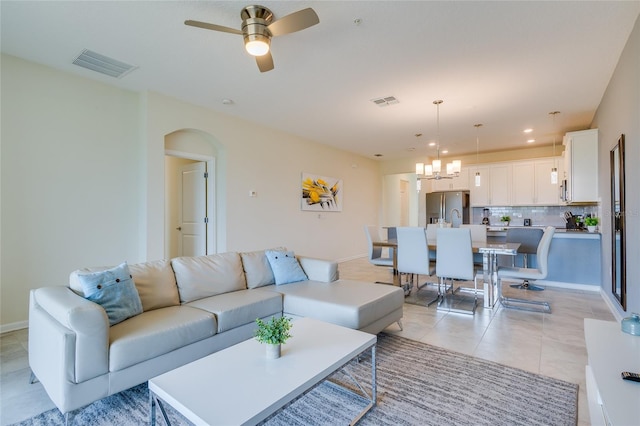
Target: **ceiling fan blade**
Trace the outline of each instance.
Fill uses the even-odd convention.
[[[242,31],[228,27],[218,25],[199,21],[189,20],[185,20],[185,25],[206,29],[211,30],[236,34],[242,35]]]
[[[264,55],[260,56],[256,56],[256,62],[261,73],[262,72],[266,72],[271,70],[274,69],[274,65],[273,60],[271,53],[272,52],[268,52]]]
[[[273,36],[277,36],[285,34],[291,33],[305,29],[319,23],[319,19],[315,11],[311,8],[308,8],[292,13],[281,18],[272,23],[267,27]]]

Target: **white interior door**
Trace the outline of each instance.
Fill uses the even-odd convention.
[[[179,256],[198,256],[207,254],[207,212],[206,187],[207,183],[206,174],[206,162],[197,162],[191,164],[185,165],[180,168],[180,176],[178,188],[179,211],[178,216],[178,229],[180,233],[178,245]]]

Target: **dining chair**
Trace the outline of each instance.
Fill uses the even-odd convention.
[[[439,279],[439,292],[442,296],[437,309],[465,313],[474,314],[477,304],[477,280],[479,276],[474,274],[473,254],[471,232],[470,228],[437,228],[436,274]],[[474,281],[474,298],[469,308],[465,310],[463,300],[454,300],[455,293],[461,289],[454,288],[454,280]],[[448,279],[451,285],[445,284]]]
[[[520,247],[518,249],[518,254],[522,254],[523,263],[522,268],[529,268],[528,255],[535,255],[539,244],[544,232],[542,228],[536,228],[524,227],[522,228],[508,228],[506,235],[506,242],[520,243]],[[536,285],[530,284],[528,279],[524,279],[520,284],[514,284],[510,287],[528,290],[539,291],[545,290],[544,288]],[[515,267],[515,263],[511,265]]]
[[[367,237],[368,249],[369,256],[367,261],[376,266],[391,268],[395,268],[393,256],[394,255],[393,248],[388,248],[388,257],[383,256],[383,248],[378,246],[374,246],[374,242],[380,242],[384,240],[380,236],[379,229],[375,226],[369,226],[365,225],[364,230]],[[394,284],[392,283],[377,281],[377,283],[388,284]],[[394,269],[393,271],[394,275],[396,272]]]
[[[429,241],[436,242],[437,240],[437,230],[439,226],[438,224],[430,223],[431,224],[427,224],[426,231],[427,240]],[[436,260],[436,255],[435,251],[430,251],[430,260],[433,262],[437,261]]]
[[[399,227],[396,229],[397,235],[397,271],[401,274],[407,274],[409,286],[404,289],[407,295],[413,287],[415,277],[415,282],[416,292],[431,283],[426,282],[420,286],[420,275],[432,276],[435,272],[434,264],[430,260],[428,244],[425,229],[422,227]],[[427,303],[427,307],[439,300],[440,296],[438,292],[435,298]]]
[[[504,307],[510,308],[550,313],[551,309],[549,302],[527,299],[514,298],[504,297],[502,293],[502,280],[520,280],[524,279],[533,280],[540,280],[546,278],[548,274],[548,259],[550,248],[555,230],[553,226],[549,226],[544,229],[542,237],[537,247],[536,256],[537,263],[536,268],[528,268],[499,266],[497,271],[498,281],[497,285],[498,297]]]
[[[461,224],[459,228],[466,228],[470,229],[472,242],[487,242],[487,226],[483,224]],[[476,270],[481,270],[483,267],[483,257],[482,253],[473,253],[473,259]]]

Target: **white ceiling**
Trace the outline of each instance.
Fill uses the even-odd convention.
[[[526,2],[458,1],[259,1],[278,18],[308,6],[314,8],[321,23],[302,31],[272,39],[275,70],[260,74],[252,57],[245,53],[241,36],[185,26],[183,21],[192,19],[240,28],[240,9],[252,2],[236,1],[43,1],[1,1],[1,37],[2,52],[110,84],[137,91],[151,90],[369,157],[380,154],[386,159],[436,154],[426,143],[437,138],[435,99],[445,100],[440,109],[440,145],[454,155],[475,152],[478,133],[482,151],[526,146],[523,128],[531,127],[538,144],[548,145],[566,131],[588,128],[640,11],[640,1]],[[119,80],[72,65],[73,59],[85,48],[140,67]],[[400,103],[382,108],[372,103],[372,98],[395,96]],[[554,121],[548,113],[555,110],[561,111]],[[485,124],[476,134],[475,123]],[[234,102],[224,105],[223,98]]]

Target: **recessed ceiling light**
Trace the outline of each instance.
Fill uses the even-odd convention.
[[[427,145],[431,147],[436,145],[436,143],[435,142],[431,142]]]
[[[444,154],[446,154],[450,151],[446,150],[443,150],[441,152]]]
[[[535,141],[535,139],[531,139],[527,140],[527,143],[534,143]]]
[[[526,133],[530,133],[534,130],[530,128],[526,129],[522,132]]]

